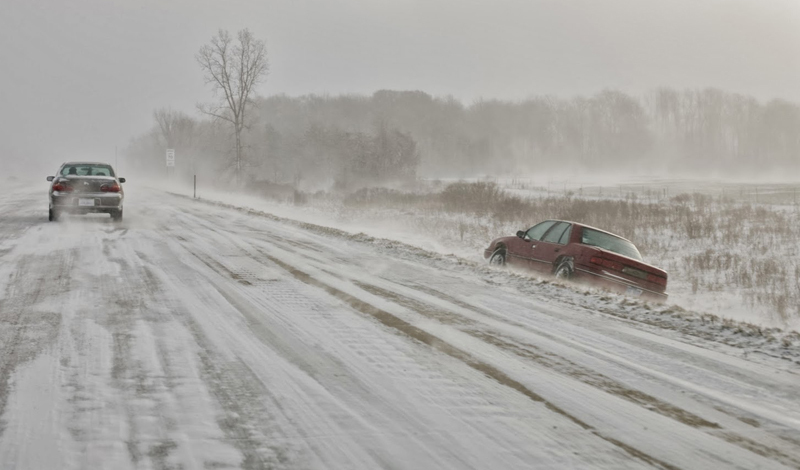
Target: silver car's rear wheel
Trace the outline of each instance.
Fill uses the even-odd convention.
[[[58,220],[60,216],[59,212],[55,209],[50,207],[49,212],[48,220],[52,222],[54,221],[58,221]]]
[[[123,216],[123,211],[124,210],[120,209],[111,212],[111,217],[113,221],[118,222],[122,220]]]

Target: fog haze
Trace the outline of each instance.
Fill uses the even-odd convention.
[[[360,0],[278,2],[270,1],[197,1],[3,0],[0,11],[3,46],[0,50],[0,159],[11,165],[35,163],[56,164],[69,158],[110,159],[131,137],[152,126],[152,110],[166,106],[195,115],[195,104],[212,98],[193,55],[221,28],[235,31],[245,27],[266,41],[271,70],[267,80],[257,91],[261,96],[353,93],[370,94],[379,89],[421,90],[436,96],[450,95],[469,103],[481,98],[521,99],[534,95],[553,94],[563,96],[590,94],[608,88],[636,94],[661,86],[696,88],[710,86],[767,100],[776,97],[800,101],[800,3],[792,0],[761,1],[723,0],[642,2],[637,0],[589,1],[527,1],[505,0],[486,2],[455,0],[379,2]]]

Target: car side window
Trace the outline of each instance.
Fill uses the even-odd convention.
[[[558,242],[559,244],[564,245],[568,244],[569,242],[570,237],[572,229],[572,224],[569,224],[569,226],[564,232]]]
[[[570,224],[565,222],[559,222],[550,229],[545,236],[542,241],[552,243],[558,243],[558,242],[566,230],[569,228]]]
[[[556,221],[546,221],[538,224],[529,229],[526,233],[526,238],[532,240],[539,241],[548,229],[556,223]]]

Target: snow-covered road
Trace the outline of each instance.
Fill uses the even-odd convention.
[[[552,289],[519,289],[512,273],[461,266],[455,261],[338,232],[230,209],[152,190],[128,190],[124,223],[114,225],[107,216],[65,217],[60,223],[47,223],[45,190],[4,190],[0,196],[0,469],[106,468],[110,469],[183,468],[453,469],[578,468],[749,469],[800,468],[800,364],[766,355],[746,356],[738,349],[610,315],[548,294]]]

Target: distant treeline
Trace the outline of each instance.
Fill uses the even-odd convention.
[[[351,95],[290,97],[283,95],[255,99],[245,139],[248,177],[282,183],[351,185],[355,182],[375,182],[426,177],[458,177],[563,171],[662,173],[667,172],[743,176],[800,170],[800,105],[777,99],[764,104],[751,97],[711,89],[679,91],[662,87],[640,98],[616,91],[604,91],[590,97],[561,98],[545,96],[518,101],[481,100],[467,106],[455,99],[434,97],[419,91],[379,91],[370,96]],[[163,148],[175,148],[182,173],[191,173],[190,158],[197,168],[218,176],[230,167],[231,144],[227,129],[207,120],[197,120],[178,112],[160,110],[155,113],[156,125],[151,132],[133,139],[126,153],[142,169],[164,164]]]

